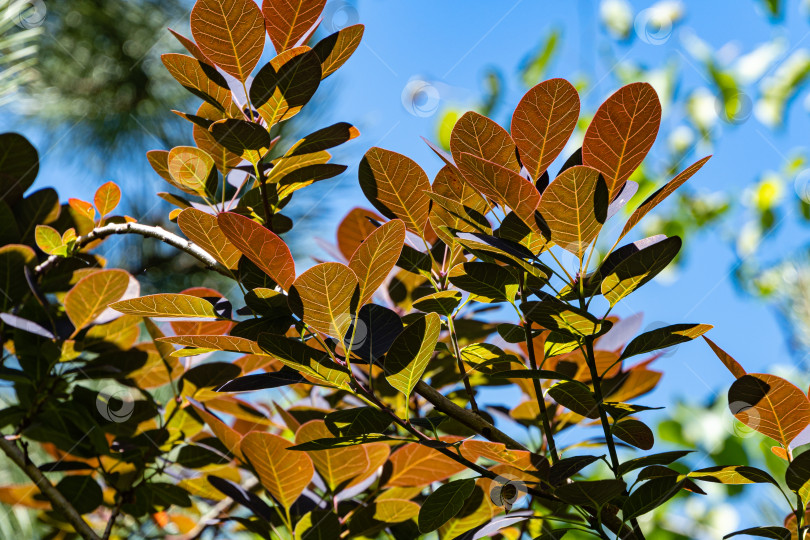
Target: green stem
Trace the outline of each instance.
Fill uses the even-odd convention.
[[[474,397],[474,392],[471,386],[469,379],[466,375],[454,326],[452,317],[447,317],[448,326],[452,343],[460,374],[465,387],[465,389],[469,399],[471,408],[476,413],[480,412]]]

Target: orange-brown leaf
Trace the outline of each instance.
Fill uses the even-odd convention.
[[[336,449],[320,450],[308,452],[318,472],[331,490],[336,488],[364,473],[369,467],[370,463],[365,445],[358,445]],[[334,436],[328,429],[322,420],[313,420],[301,425],[296,434],[295,443],[300,444],[322,438],[333,438]]]
[[[623,238],[644,216],[696,173],[711,157],[711,155],[705,157],[688,167],[677,175],[666,184],[646,199],[632,214],[626,223],[619,238]]]
[[[242,160],[241,156],[230,151],[220,144],[214,137],[209,130],[195,123],[192,132],[195,143],[198,147],[207,153],[213,158],[215,166],[224,175],[236,166],[240,164]],[[197,112],[197,116],[216,122],[222,120],[232,117],[238,118],[241,114],[237,105],[232,102],[229,107],[227,113],[218,109],[207,102],[203,102]]]
[[[295,279],[295,266],[290,250],[283,240],[266,228],[248,218],[235,213],[225,212],[217,215],[217,223],[227,238],[249,259],[261,269],[286,291],[289,289]]]
[[[419,443],[410,443],[405,445],[392,454],[390,460],[392,467],[392,471],[386,485],[403,487],[416,486],[424,486],[434,482],[443,480],[465,469],[465,466],[435,450]]]
[[[766,374],[747,374],[738,378],[732,385],[728,392],[729,407],[736,418],[745,425],[775,440],[784,447],[788,447],[793,440],[810,424],[810,402],[802,390],[786,380],[774,375]]]
[[[361,305],[369,301],[393,268],[399,258],[405,241],[406,231],[404,223],[397,219],[385,223],[369,235],[352,256],[349,261],[349,268],[356,274],[360,287],[360,301]]]
[[[299,40],[307,33],[317,20],[324,8],[326,0],[264,0],[262,4],[262,10],[265,20],[267,32],[278,54],[296,45]]]
[[[258,63],[263,51],[265,37],[264,33],[265,25],[261,11],[253,0],[197,0],[191,13],[190,23],[192,35],[196,41],[202,53],[227,73],[244,82]]]
[[[635,169],[640,165],[655,141],[661,118],[661,106],[657,95],[652,86],[647,83],[632,83],[621,88],[607,99],[597,111],[585,134],[582,150],[582,163],[602,172],[605,176],[611,200],[621,189],[625,182]]]
[[[203,420],[209,427],[213,433],[233,455],[241,459],[243,456],[240,447],[241,440],[242,438],[238,432],[226,424],[216,416],[212,414],[197,404],[191,402],[191,405]]]
[[[283,438],[269,433],[257,432],[250,432],[241,440],[241,451],[257,472],[262,485],[283,507],[288,508],[293,504],[310,482],[314,473],[313,463],[307,453],[287,450],[293,444]]]
[[[337,231],[337,242],[339,250],[348,261],[362,243],[377,227],[369,221],[369,218],[381,223],[384,219],[375,212],[367,209],[356,207],[351,210],[344,218],[338,226]]]
[[[225,79],[214,67],[201,60],[182,54],[168,53],[160,57],[169,72],[184,88],[214,106],[222,110],[227,110],[232,102],[232,95]]]
[[[746,374],[745,369],[732,357],[708,338],[704,334],[703,338],[710,346],[715,354],[733,375],[738,379]]]
[[[516,154],[516,147],[510,136],[502,127],[492,120],[476,112],[468,111],[456,123],[451,133],[450,144],[452,156],[457,165],[461,161],[460,157],[462,153],[467,153],[483,160],[489,161],[518,173],[520,169]]]
[[[235,269],[242,253],[229,241],[218,225],[216,217],[196,208],[187,208],[178,215],[177,222],[182,232],[191,240],[201,247],[227,268]]]
[[[400,218],[405,224],[407,229],[421,236],[425,234],[431,198],[427,194],[430,190],[430,184],[427,175],[417,163],[404,155],[373,146],[365,155],[360,165],[359,173],[360,185],[367,198],[382,214],[390,219]]]
[[[114,302],[123,296],[129,284],[130,276],[125,270],[100,270],[84,277],[65,295],[64,304],[65,312],[77,331],[89,324],[108,308],[110,303]]]
[[[541,201],[540,193],[532,183],[513,170],[503,167],[494,162],[485,160],[466,152],[460,154],[458,160],[459,165],[467,180],[480,191],[500,204],[509,208],[528,226],[535,224],[534,213]]]
[[[580,99],[574,86],[564,79],[556,78],[539,83],[527,92],[516,107],[511,124],[512,137],[519,150],[521,161],[533,179],[538,179],[564,148],[577,123],[580,110]]]
[[[597,215],[597,190],[600,174],[598,170],[585,166],[575,166],[565,170],[544,191],[538,210],[551,231],[551,240],[564,249],[580,257],[602,227],[605,217]]]
[[[99,213],[102,217],[105,216],[114,210],[120,202],[121,195],[121,191],[119,187],[115,182],[109,181],[99,187],[94,196],[94,203]]]
[[[198,321],[171,321],[171,327],[176,335],[222,335],[227,333],[236,323],[225,320],[212,321],[208,320],[200,320]],[[209,299],[214,302],[224,299],[224,296],[216,290],[206,287],[192,287],[181,291],[181,294],[200,298]]]
[[[295,309],[307,325],[319,331],[342,340],[351,324],[353,303],[358,287],[358,278],[349,267],[340,263],[330,262],[316,265],[303,273],[295,280],[290,291],[291,296],[290,304],[301,303]]]

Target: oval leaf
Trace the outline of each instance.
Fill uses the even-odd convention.
[[[86,276],[80,280],[76,284],[65,296],[64,302],[65,312],[77,331],[91,323],[114,302],[123,296],[129,284],[130,277],[128,273],[122,270],[101,270]]]
[[[244,456],[256,470],[262,485],[282,506],[289,509],[310,482],[314,473],[314,468],[311,458],[304,452],[287,451],[292,443],[281,437],[269,433],[259,432],[250,432],[242,439],[240,447]]]
[[[411,322],[396,339],[385,357],[384,368],[388,382],[395,388],[409,397],[414,388],[421,378],[433,353],[436,346],[441,328],[440,317],[435,313],[429,313]]]
[[[360,287],[360,303],[364,304],[370,300],[394,267],[402,251],[406,235],[406,227],[401,220],[397,219],[388,222],[379,227],[367,237],[352,255],[347,266],[356,274]]]

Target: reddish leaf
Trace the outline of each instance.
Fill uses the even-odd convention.
[[[436,450],[418,443],[410,443],[405,445],[392,454],[390,460],[392,469],[386,485],[403,487],[416,486],[425,486],[431,483],[443,480],[467,468]]]
[[[192,34],[203,54],[227,73],[244,82],[258,63],[264,47],[264,20],[258,6],[251,0],[197,0],[192,10],[190,22]]]
[[[77,331],[91,323],[112,303],[122,297],[126,291],[129,284],[130,275],[122,270],[99,270],[82,278],[65,296],[64,302],[65,312]]]
[[[514,111],[511,125],[512,137],[520,152],[520,159],[533,179],[537,181],[563,149],[576,125],[580,110],[580,102],[578,94],[573,85],[564,79],[554,78],[543,82],[530,89],[521,100]]]
[[[732,374],[738,379],[746,374],[745,370],[737,361],[708,338],[704,335],[703,338],[709,345],[716,355]]]
[[[633,83],[623,87],[613,94],[600,106],[586,132],[582,149],[582,163],[601,171],[605,176],[611,200],[619,193],[626,180],[641,163],[653,144],[657,135],[661,117],[661,106],[656,93],[652,86],[647,83]]]
[[[451,153],[456,163],[460,165],[462,153],[467,153],[483,160],[489,161],[518,173],[520,169],[516,154],[516,146],[507,132],[494,121],[473,111],[469,111],[458,120],[452,130],[450,141]]]
[[[377,227],[367,219],[370,218],[378,222],[385,220],[374,211],[361,208],[353,208],[344,218],[338,226],[337,231],[337,242],[339,250],[347,260],[350,259],[357,249],[362,243]]]
[[[293,47],[308,31],[314,25],[324,8],[326,0],[264,0],[262,4],[262,12],[265,19],[267,32],[278,54]]]
[[[192,57],[186,55],[170,53],[162,55],[161,59],[169,72],[182,86],[192,93],[221,110],[227,110],[232,101],[232,96],[225,78],[213,66]]]
[[[195,42],[170,28],[169,31],[183,46],[193,57],[202,62],[210,64],[211,62],[202,52]]]
[[[233,213],[227,212],[217,215],[217,223],[227,238],[249,259],[261,269],[286,291],[289,289],[295,279],[295,268],[293,258],[287,245],[275,234],[259,224],[246,217]]]

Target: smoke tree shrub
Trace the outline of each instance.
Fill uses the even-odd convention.
[[[240,531],[263,538],[645,538],[638,519],[680,493],[702,495],[701,482],[781,484],[761,470],[735,464],[683,472],[685,451],[654,452],[654,433],[642,420],[649,407],[634,402],[654,388],[663,374],[651,367],[663,350],[705,334],[712,326],[683,322],[636,335],[639,321],[610,315],[616,304],[664,270],[680,251],[681,238],[659,235],[632,242],[624,240],[640,219],[701,169],[707,157],[684,169],[636,208],[617,236],[606,227],[636,191],[631,176],[650,150],[658,132],[662,108],[650,84],[633,82],[605,100],[588,127],[583,144],[553,177],[549,168],[560,156],[580,116],[579,95],[568,81],[553,78],[530,89],[515,109],[509,133],[487,117],[469,112],[452,129],[449,155],[430,145],[444,165],[432,181],[413,159],[380,147],[367,150],[359,168],[359,184],[372,208],[352,208],[339,225],[333,259],[308,268],[290,255],[293,221],[283,213],[298,190],[341,174],[347,167],[331,163],[329,150],[360,135],[349,123],[320,126],[297,143],[279,142],[278,126],[304,108],[323,80],[346,62],[361,41],[363,26],[352,25],[309,46],[325,1],[265,0],[261,8],[250,0],[198,0],[191,13],[192,39],[176,34],[190,54],[165,54],[162,61],[175,80],[203,101],[195,113],[177,112],[193,126],[193,145],[149,152],[147,159],[172,190],[158,195],[176,207],[170,214],[176,233],[113,214],[123,194],[113,182],[100,187],[92,202],[71,199],[63,204],[51,188],[24,195],[38,172],[38,153],[21,135],[2,134],[3,246],[0,250],[3,362],[0,377],[14,389],[14,400],[0,414],[0,448],[30,481],[0,488],[0,500],[39,509],[53,537],[231,537]],[[795,450],[798,435],[810,422],[810,407],[805,393],[773,375],[750,375],[713,344],[736,378],[729,397],[737,418],[780,443],[773,451],[789,462],[786,479],[792,513],[785,525],[741,531],[774,539],[803,534],[810,468]],[[135,234],[160,240],[198,259],[222,285],[141,296],[137,280],[93,252],[115,234]],[[501,407],[483,401],[480,388],[516,388],[514,401]],[[258,67],[268,36],[277,55]],[[595,248],[600,239],[613,245],[603,253]]]

